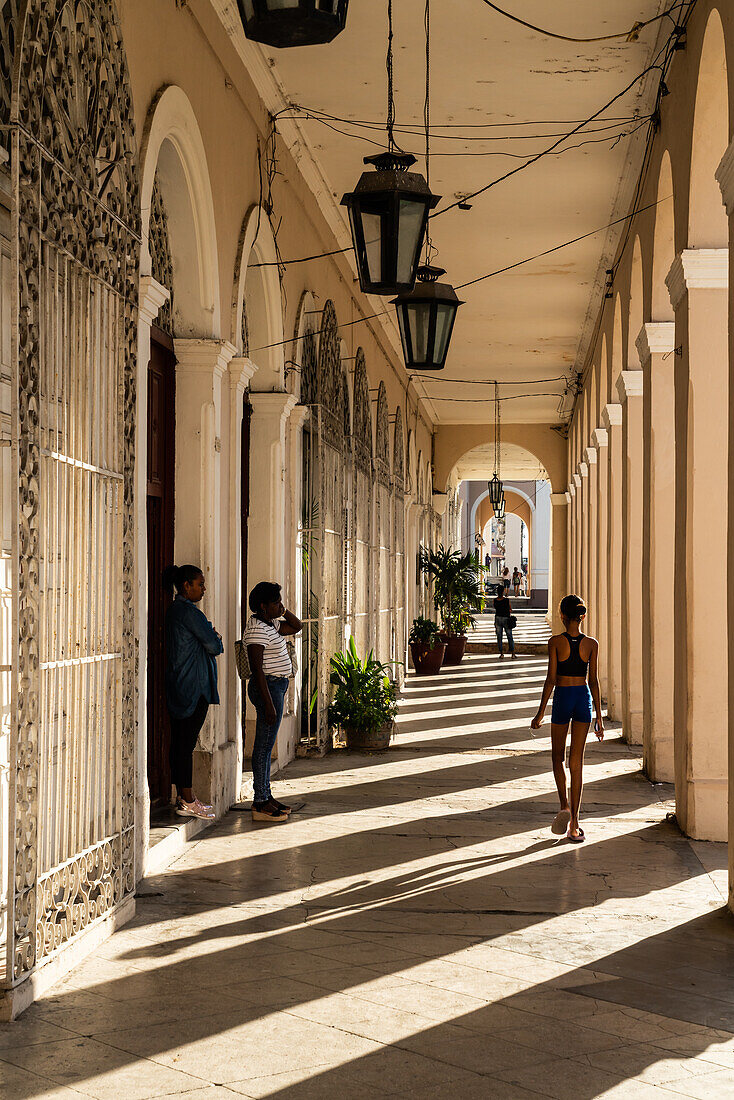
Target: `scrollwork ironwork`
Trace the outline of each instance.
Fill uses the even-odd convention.
[[[131,92],[115,8],[109,0],[28,0],[21,28],[14,3],[3,3],[0,15],[3,33],[12,26],[0,52],[0,111],[8,111],[7,80],[10,53],[17,78],[10,99],[13,181],[17,213],[17,282],[14,350],[18,479],[17,518],[18,531],[16,701],[14,735],[16,848],[12,930],[14,982],[23,981],[35,964],[134,889],[135,697],[134,482],[137,328],[140,214]],[[116,731],[120,753],[119,832],[40,878],[38,871],[39,723],[42,719],[39,652],[40,570],[39,533],[43,486],[40,474],[40,377],[50,341],[44,334],[49,280],[42,279],[44,249],[66,255],[91,282],[97,281],[115,294],[120,305],[107,337],[120,361],[122,385],[116,412],[120,429],[119,461],[123,483],[121,558],[122,630],[121,710]]]
[[[149,248],[151,259],[151,272],[156,281],[169,291],[169,298],[160,308],[156,321],[157,326],[169,335],[173,337],[173,289],[174,285],[173,266],[168,227],[168,220],[157,171],[152,188],[149,228]]]
[[[353,447],[357,464],[367,472],[371,471],[372,461],[372,432],[370,411],[369,388],[364,351],[359,347],[356,354],[353,393]]]

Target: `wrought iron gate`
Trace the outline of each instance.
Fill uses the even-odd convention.
[[[10,107],[13,216],[13,261],[15,284],[13,453],[16,473],[14,511],[13,722],[11,734],[12,915],[7,938],[8,980],[19,984],[42,961],[133,892],[135,685],[133,494],[137,309],[140,221],[131,95],[114,5],[106,0],[30,0],[14,27],[16,81]],[[12,5],[5,4],[1,16],[7,23]]]

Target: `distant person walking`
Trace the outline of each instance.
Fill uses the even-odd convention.
[[[522,581],[522,575],[517,567],[515,567],[512,577],[512,583],[515,597],[519,597],[520,593],[520,589]]]
[[[273,798],[270,783],[271,757],[281,722],[289,679],[293,674],[292,664],[286,647],[286,637],[299,633],[303,627],[301,621],[283,606],[281,595],[281,586],[271,582],[259,582],[251,591],[248,602],[252,613],[245,630],[243,640],[246,645],[251,672],[248,688],[248,695],[256,711],[256,728],[252,759],[254,793],[252,816],[254,821],[277,823],[286,821],[292,808]]]
[[[171,731],[170,754],[171,780],[177,790],[176,813],[183,816],[214,820],[213,806],[203,804],[192,791],[193,753],[210,705],[219,703],[216,657],[223,652],[222,638],[197,605],[206,591],[203,573],[198,566],[185,565],[180,567],[170,566],[164,571],[163,584],[167,590],[176,590],[175,598],[166,613],[165,624],[166,671],[165,676],[166,699]]]
[[[504,590],[505,595],[509,595],[509,591],[511,582],[510,573],[509,567],[506,566],[502,573],[502,582]]]
[[[504,586],[497,585],[497,594],[494,600],[495,624],[495,629],[499,653],[499,659],[504,659],[503,644],[505,634],[512,659],[516,658],[511,617],[512,610],[509,598],[504,593]]]
[[[567,832],[568,841],[579,843],[585,840],[585,833],[579,826],[579,814],[582,796],[584,751],[592,716],[592,699],[596,716],[594,730],[599,741],[603,740],[604,732],[598,676],[598,641],[581,633],[580,627],[586,614],[586,608],[579,596],[571,594],[564,597],[560,604],[560,614],[565,628],[564,633],[552,636],[549,642],[548,670],[538,711],[530,724],[533,729],[540,729],[551,692],[553,696],[551,723],[552,765],[561,807],[552,825],[552,831],[559,836]],[[569,721],[571,725],[571,741],[569,757],[569,768],[571,779],[571,795],[569,804],[564,763]]]

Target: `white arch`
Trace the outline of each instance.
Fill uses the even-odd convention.
[[[191,103],[181,87],[170,85],[157,92],[148,114],[141,144],[141,206],[142,226],[141,275],[150,275],[149,226],[152,193],[156,171],[160,166],[177,175],[176,186],[169,189],[165,194],[172,248],[178,274],[175,289],[177,313],[182,322],[176,335],[218,339],[223,335],[217,253],[217,238],[212,191],[203,140]],[[186,235],[182,223],[189,220],[194,233]],[[173,152],[173,157],[166,155],[166,145]],[[189,281],[185,276],[190,273],[196,273]]]
[[[489,494],[488,488],[477,499],[472,506],[470,517],[470,524],[469,529],[473,536],[476,518],[476,514],[482,501],[486,499]],[[507,490],[521,497],[527,502],[531,509],[531,513],[535,511],[535,504],[531,497],[522,490],[513,485]]]
[[[282,301],[276,246],[270,223],[265,210],[255,203],[248,211],[243,221],[236,258],[232,302],[232,340],[241,351],[242,310],[251,306],[252,316],[248,310],[248,323],[250,342],[248,356],[258,367],[256,389],[279,389],[283,387],[285,359]],[[314,308],[312,295],[309,310]]]

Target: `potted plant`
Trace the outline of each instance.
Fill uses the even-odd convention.
[[[377,661],[372,650],[363,661],[359,656],[352,636],[345,651],[335,654],[330,661],[330,683],[335,690],[328,710],[328,720],[331,727],[339,727],[345,732],[348,748],[370,751],[384,750],[388,747],[394,731],[394,720],[397,712],[396,687],[389,675],[390,667]]]
[[[420,675],[435,675],[439,673],[446,653],[446,644],[440,640],[437,625],[434,621],[421,616],[413,620],[409,638],[411,654],[416,673]]]
[[[459,665],[464,655],[467,639],[467,630],[476,626],[471,610],[483,610],[484,600],[481,590],[479,558],[476,553],[468,552],[464,554],[457,550],[446,549],[441,544],[436,551],[423,549],[420,558],[421,573],[433,583],[434,604],[441,618],[442,628],[439,637],[447,646],[443,664],[448,665]]]

